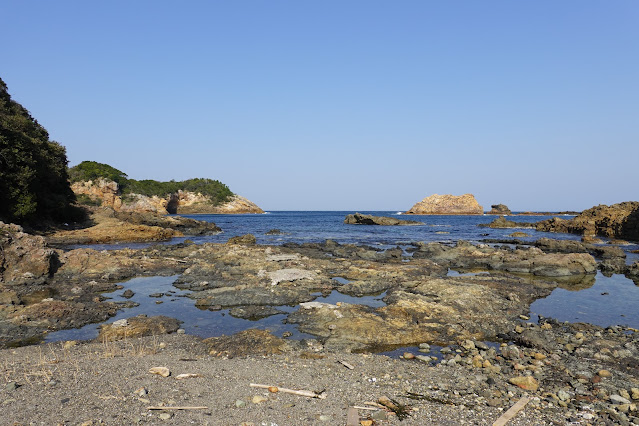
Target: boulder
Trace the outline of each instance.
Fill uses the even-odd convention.
[[[509,215],[512,213],[511,211],[506,205],[502,204],[498,204],[494,205],[491,205],[491,210],[486,214],[493,215]]]
[[[10,285],[17,284],[40,282],[52,275],[57,264],[57,255],[55,251],[47,246],[44,238],[40,236],[35,236],[25,233],[19,225],[0,223],[0,284],[6,284]]]
[[[472,194],[466,194],[459,196],[449,195],[441,195],[435,194],[425,198],[420,202],[416,203],[406,214],[428,215],[479,215],[483,214],[483,207],[480,205]]]
[[[285,351],[289,348],[289,344],[284,340],[275,336],[268,331],[255,329],[249,329],[230,336],[224,336],[208,338],[203,341],[208,347],[211,355],[231,358],[239,356],[258,355],[268,355],[279,354]]]
[[[402,220],[390,217],[376,216],[356,213],[347,215],[344,221],[345,224],[368,225],[398,226],[422,225],[423,222],[408,220]]]
[[[230,245],[235,244],[248,245],[252,245],[256,244],[256,238],[254,235],[250,234],[244,234],[246,235],[232,237],[226,242]]]
[[[176,319],[164,316],[147,317],[146,315],[139,315],[139,316],[117,321],[110,324],[103,324],[100,328],[100,332],[97,341],[113,341],[137,337],[165,334],[169,334],[177,331],[181,322]]]

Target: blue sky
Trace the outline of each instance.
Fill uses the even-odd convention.
[[[635,1],[375,1],[109,1],[4,1],[0,4],[2,49],[0,55],[0,75],[12,93],[67,151],[70,166],[87,159],[107,163],[137,179],[180,180],[198,176],[218,179],[267,210],[405,210],[428,195],[473,193],[484,207],[503,202],[515,210],[581,210],[596,205],[639,199],[637,160],[639,156],[639,3]]]

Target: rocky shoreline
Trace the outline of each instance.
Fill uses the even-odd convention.
[[[252,365],[261,371],[248,380],[268,382],[282,387],[333,387],[342,396],[329,403],[313,402],[327,423],[345,423],[346,407],[387,396],[413,408],[404,424],[441,424],[461,418],[457,424],[476,424],[497,417],[525,395],[531,398],[518,424],[564,423],[569,422],[639,424],[639,334],[635,329],[562,323],[547,319],[529,323],[527,316],[531,303],[556,288],[582,285],[598,271],[637,277],[639,264],[625,265],[625,254],[619,247],[548,239],[516,244],[412,243],[406,251],[400,247],[384,249],[334,242],[256,246],[254,236],[234,237],[226,244],[179,244],[106,251],[51,248],[64,242],[100,241],[100,235],[125,235],[132,226],[130,234],[140,236],[141,229],[158,229],[159,238],[220,231],[215,225],[181,218],[150,216],[98,209],[93,214],[94,227],[57,232],[47,237],[29,235],[16,225],[0,224],[0,347],[7,348],[37,342],[48,332],[104,321],[128,305],[111,301],[102,293],[118,289],[118,282],[137,276],[179,276],[174,286],[187,291],[199,309],[231,309],[234,316],[250,318],[282,314],[276,306],[299,306],[285,320],[316,339],[296,341],[258,331],[205,340],[175,334],[180,324],[171,318],[133,318],[103,327],[97,343],[47,345],[63,365],[40,364],[47,381],[25,380],[42,345],[0,351],[7,385],[0,399],[20,423],[39,419],[17,406],[58,397],[62,390],[78,400],[84,386],[98,386],[87,376],[75,387],[68,374],[105,343],[123,353],[132,346],[145,347],[127,367],[139,383],[151,385],[146,372],[151,361],[176,364],[176,355],[195,360],[193,374],[210,378],[241,365]],[[248,402],[253,391],[229,384],[229,395],[213,397],[194,379],[195,389],[186,399],[189,405],[205,405],[202,395],[217,402],[215,407],[201,413],[173,412],[164,420],[174,422],[231,419],[236,423],[269,421],[290,423],[290,416],[304,423],[321,421],[300,409],[289,413],[282,405],[290,398],[267,394],[261,403]],[[136,394],[118,373],[107,379],[113,388],[126,388],[112,402],[112,415],[116,422],[156,422],[159,418],[156,412],[143,410],[138,401],[151,399]],[[356,297],[379,294],[384,306],[318,303],[315,298],[335,292]],[[291,383],[268,369],[278,362],[296,371],[304,364],[309,371],[309,381]],[[360,410],[359,419],[398,422],[397,412],[377,406],[376,413]],[[394,347],[420,347],[420,352],[408,352],[400,359],[364,354]],[[358,365],[362,370],[344,377],[344,366],[331,369],[325,377],[319,372],[338,359]],[[153,381],[159,390],[153,401],[171,405],[170,384]],[[94,368],[123,368],[113,357],[93,357]],[[63,409],[51,414],[62,423],[79,406],[63,403]],[[99,411],[87,407],[87,421],[99,422]],[[472,275],[448,276],[449,269],[476,272]],[[226,373],[226,380],[238,380],[238,373]],[[432,344],[445,348],[439,352],[431,350]],[[158,339],[171,342],[160,349]]]

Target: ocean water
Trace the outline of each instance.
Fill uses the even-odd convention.
[[[250,233],[256,236],[258,244],[276,245],[286,243],[324,242],[327,238],[341,243],[364,244],[381,248],[400,246],[419,241],[436,242],[454,242],[461,240],[479,242],[485,239],[510,239],[509,235],[516,231],[522,231],[530,235],[519,240],[531,242],[542,237],[561,239],[580,240],[578,235],[538,232],[531,229],[501,229],[479,228],[478,224],[490,222],[498,216],[398,216],[398,212],[359,211],[363,213],[422,221],[424,226],[381,226],[347,225],[343,223],[345,216],[354,211],[306,212],[287,211],[253,215],[183,215],[191,218],[213,222],[223,229],[221,234],[210,236],[186,237],[197,244],[209,242],[224,243],[231,237]],[[284,306],[276,307],[284,313],[255,321],[231,317],[229,310],[214,311],[200,310],[194,306],[194,301],[186,297],[187,293],[172,286],[177,276],[136,278],[122,283],[125,288],[109,295],[115,301],[122,301],[121,293],[127,288],[137,293],[131,300],[141,304],[137,307],[123,310],[108,322],[141,314],[170,316],[180,319],[187,333],[207,337],[229,334],[249,328],[267,328],[277,335],[287,332],[293,333],[292,338],[312,337],[298,332],[294,325],[285,324],[286,313],[294,311],[298,307]],[[587,322],[601,326],[624,325],[639,328],[639,287],[622,275],[604,276],[599,272],[590,287],[575,291],[558,288],[547,297],[534,302],[530,309],[532,318],[543,316],[571,322]],[[65,330],[48,334],[46,341],[96,338],[98,325],[92,324],[77,330]],[[375,307],[383,306],[382,295],[355,298],[335,292],[326,297],[318,297],[317,301],[359,303]],[[150,244],[116,244],[88,246],[97,249],[112,249],[124,247],[140,248]],[[639,244],[621,246],[627,253],[629,263],[639,259],[639,255],[630,252],[639,249]],[[513,216],[512,220],[519,222],[535,222],[549,218],[549,216]],[[166,293],[161,299],[150,298],[149,294],[158,292]],[[282,231],[282,235],[265,235],[274,228]],[[187,238],[178,238],[162,244],[176,244]]]

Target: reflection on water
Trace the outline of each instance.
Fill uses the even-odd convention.
[[[639,329],[639,288],[629,279],[622,275],[617,274],[607,277],[598,272],[591,286],[576,291],[572,288],[568,289],[560,287],[556,289],[547,297],[536,301],[530,307],[531,314],[554,318],[561,321],[578,322],[586,322],[604,327],[614,325],[625,325]]]

